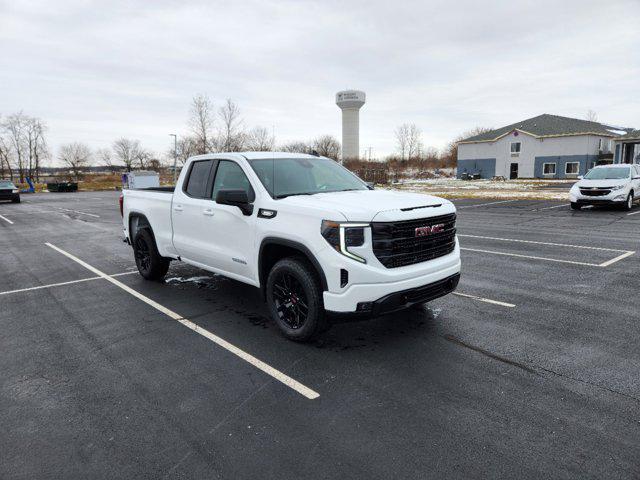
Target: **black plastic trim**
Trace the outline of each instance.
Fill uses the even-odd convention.
[[[303,244],[291,240],[278,237],[265,237],[262,241],[260,247],[258,261],[260,286],[264,292],[264,290],[266,283],[262,269],[262,261],[264,248],[269,245],[280,245],[292,248],[297,250],[304,254],[309,260],[317,271],[320,276],[321,285],[324,292],[328,290],[328,285],[325,273],[318,261],[309,249]]]

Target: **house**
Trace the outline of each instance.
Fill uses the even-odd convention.
[[[615,148],[614,163],[633,163],[640,164],[640,130],[633,130],[614,139]]]
[[[491,178],[498,175],[507,178],[574,178],[585,173],[597,164],[625,161],[640,153],[640,131],[606,125],[597,122],[547,114],[543,114],[526,120],[464,139],[458,143],[457,175],[460,179],[464,174],[478,175],[482,178]]]

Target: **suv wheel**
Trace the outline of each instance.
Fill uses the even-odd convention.
[[[289,339],[300,342],[307,341],[320,332],[325,330],[327,326],[322,298],[322,290],[315,272],[306,261],[296,258],[286,258],[277,262],[270,271],[266,285],[266,297],[271,315],[283,334]]]
[[[170,260],[160,255],[157,249],[155,242],[151,233],[148,229],[141,229],[136,234],[133,243],[135,261],[140,274],[144,278],[148,280],[161,280],[166,274],[169,268]]]
[[[576,202],[571,202],[571,209],[576,210],[580,210],[582,207],[582,205],[581,205]]]
[[[626,202],[625,207],[624,205],[625,210],[629,211],[630,210],[633,208],[634,198],[634,193],[635,192],[631,191],[628,196]]]

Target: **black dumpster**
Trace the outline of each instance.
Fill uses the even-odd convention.
[[[51,192],[76,192],[78,189],[78,182],[54,182],[52,183],[47,183],[47,189]]]

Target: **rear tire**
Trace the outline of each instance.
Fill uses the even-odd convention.
[[[310,265],[302,259],[296,258],[286,258],[277,262],[269,273],[266,285],[266,298],[271,316],[278,326],[284,336],[291,340],[302,342],[308,341],[318,334],[329,329],[329,324],[325,317],[321,286],[316,273]]]
[[[574,210],[581,210],[582,206],[576,202],[571,202],[571,209]]]
[[[623,208],[627,211],[631,210],[633,208],[634,198],[634,193],[635,192],[631,191],[628,196],[625,204]]]
[[[134,255],[137,267],[141,276],[147,280],[157,281],[163,279],[167,272],[170,264],[170,259],[161,256],[158,251],[156,244],[150,230],[145,228],[138,231],[135,236],[133,243]]]

